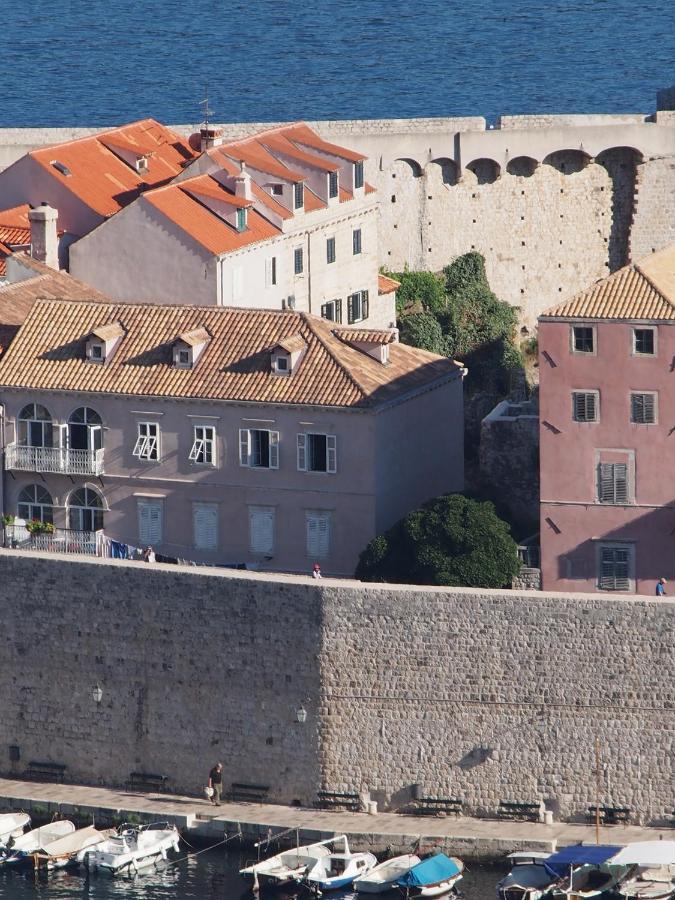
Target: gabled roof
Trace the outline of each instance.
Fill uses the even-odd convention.
[[[4,276],[6,272],[6,258],[12,254],[12,247],[29,245],[31,240],[30,233],[30,223],[27,215],[30,209],[28,203],[11,209],[0,210],[0,276]]]
[[[298,144],[309,147],[346,160],[354,162],[362,161],[366,159],[365,155],[360,153],[326,141],[321,138],[305,123],[298,123],[287,127],[283,130],[286,137]]]
[[[349,343],[360,343],[389,344],[395,342],[396,336],[394,330],[379,330],[367,329],[345,328],[339,329],[335,328],[333,333],[340,339]]]
[[[278,312],[230,308],[38,300],[0,363],[0,384],[6,387],[126,395],[279,404],[316,405],[343,408],[372,408],[461,373],[461,366],[452,360],[397,343],[390,346],[389,365],[384,365],[338,339],[328,321],[297,312]],[[84,358],[82,337],[106,320],[123,324],[126,333],[110,363],[103,367],[89,365]],[[195,369],[173,367],[172,350],[176,335],[202,327],[212,335]],[[280,379],[270,370],[270,348],[299,335],[308,347],[299,367],[290,377]]]
[[[543,313],[540,318],[627,319],[650,320],[675,320],[675,244],[621,269],[582,292]]]
[[[124,335],[124,328],[118,321],[101,326],[96,326],[91,330],[90,335],[98,338],[103,341],[111,341]]]
[[[178,335],[176,340],[182,342],[191,347],[194,347],[207,342],[211,338],[209,333],[204,327],[197,327]]]
[[[186,163],[196,155],[184,138],[152,119],[145,119],[112,130],[30,152],[29,156],[34,160],[65,188],[102,217],[109,217],[131,202],[144,190],[168,182],[179,174]],[[148,156],[148,168],[140,172],[114,152],[116,148]],[[70,173],[65,175],[64,168]]]
[[[395,292],[400,286],[400,282],[387,276],[380,274],[378,277],[378,294],[382,295]]]
[[[279,340],[275,346],[289,353],[299,352],[306,348],[307,344],[302,334],[298,333]]]

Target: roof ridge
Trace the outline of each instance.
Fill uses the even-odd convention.
[[[142,119],[132,121],[123,125],[116,126],[102,130],[98,130],[86,135],[52,144],[48,144],[44,146],[28,151],[28,155],[32,156],[50,149],[77,144],[89,140],[98,140],[102,137],[121,131],[126,128],[140,125],[147,122],[151,122],[173,133],[177,133],[171,128],[151,117],[147,117]]]
[[[363,400],[368,400],[368,394],[365,388],[344,365],[338,358],[333,350],[320,332],[321,327],[327,327],[329,331],[332,335],[332,329],[328,326],[324,326],[320,319],[303,312],[299,314],[307,324],[309,329],[314,335],[335,364],[359,392]],[[315,328],[318,324],[319,328]]]

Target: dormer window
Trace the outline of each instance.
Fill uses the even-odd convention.
[[[124,329],[119,322],[103,325],[93,329],[87,336],[85,344],[85,357],[87,361],[99,364],[101,364],[109,360],[125,333]]]
[[[289,357],[284,355],[279,355],[276,359],[276,369],[278,373],[283,374],[287,374],[289,371]]]
[[[173,349],[173,362],[175,367],[186,369],[194,367],[204,350],[210,339],[210,334],[206,329],[200,327],[181,333],[174,342]]]
[[[271,349],[271,367],[273,374],[281,376],[290,376],[296,371],[308,347],[302,334],[298,333],[283,339]]]
[[[333,172],[330,172],[328,176],[328,194],[329,198],[334,198],[338,196],[339,191],[339,187],[338,172],[337,171]]]
[[[276,183],[271,185],[271,191],[272,195],[277,196],[283,196],[283,184]]]
[[[354,189],[362,188],[364,185],[364,164],[362,160],[354,163]]]
[[[294,209],[302,209],[304,205],[304,187],[303,183],[299,182],[294,185]]]
[[[238,232],[242,232],[246,229],[247,225],[247,208],[238,208],[236,216],[236,228]]]

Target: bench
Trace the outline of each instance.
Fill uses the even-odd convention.
[[[416,801],[417,805],[411,809],[412,814],[417,815],[430,815],[447,814],[462,815],[463,800],[452,798],[423,797]]]
[[[599,820],[601,824],[606,825],[627,824],[630,819],[630,808],[624,807],[600,806],[599,811]],[[588,807],[587,818],[589,822],[594,822],[596,818],[597,807],[594,805]]]
[[[499,806],[498,815],[500,818],[519,819],[523,819],[531,821],[541,821],[542,806],[541,802],[533,803],[528,803],[502,800]]]
[[[232,783],[231,786],[230,796],[233,802],[255,802],[262,803],[266,798],[270,790],[269,786],[255,784],[239,783]]]
[[[316,808],[327,809],[343,808],[351,811],[358,812],[361,808],[361,802],[358,794],[349,792],[340,792],[324,790],[317,791],[317,801],[315,804]]]
[[[43,780],[57,782],[63,782],[64,776],[67,766],[63,764],[48,762],[30,761],[27,768],[23,774],[25,778],[32,780]]]
[[[168,776],[154,773],[136,772],[131,772],[127,786],[131,790],[150,790],[154,789],[160,791],[165,791],[167,786]]]

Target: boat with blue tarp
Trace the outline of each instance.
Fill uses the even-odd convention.
[[[428,898],[441,896],[453,890],[456,884],[462,877],[464,866],[462,860],[439,853],[428,858],[412,868],[403,876],[396,880],[398,887],[404,890],[407,896]]]
[[[545,896],[552,898],[569,898],[569,900],[585,900],[614,892],[619,882],[626,876],[627,866],[613,864],[612,859],[623,847],[615,845],[579,845],[566,847],[549,857],[544,864],[554,879]]]

